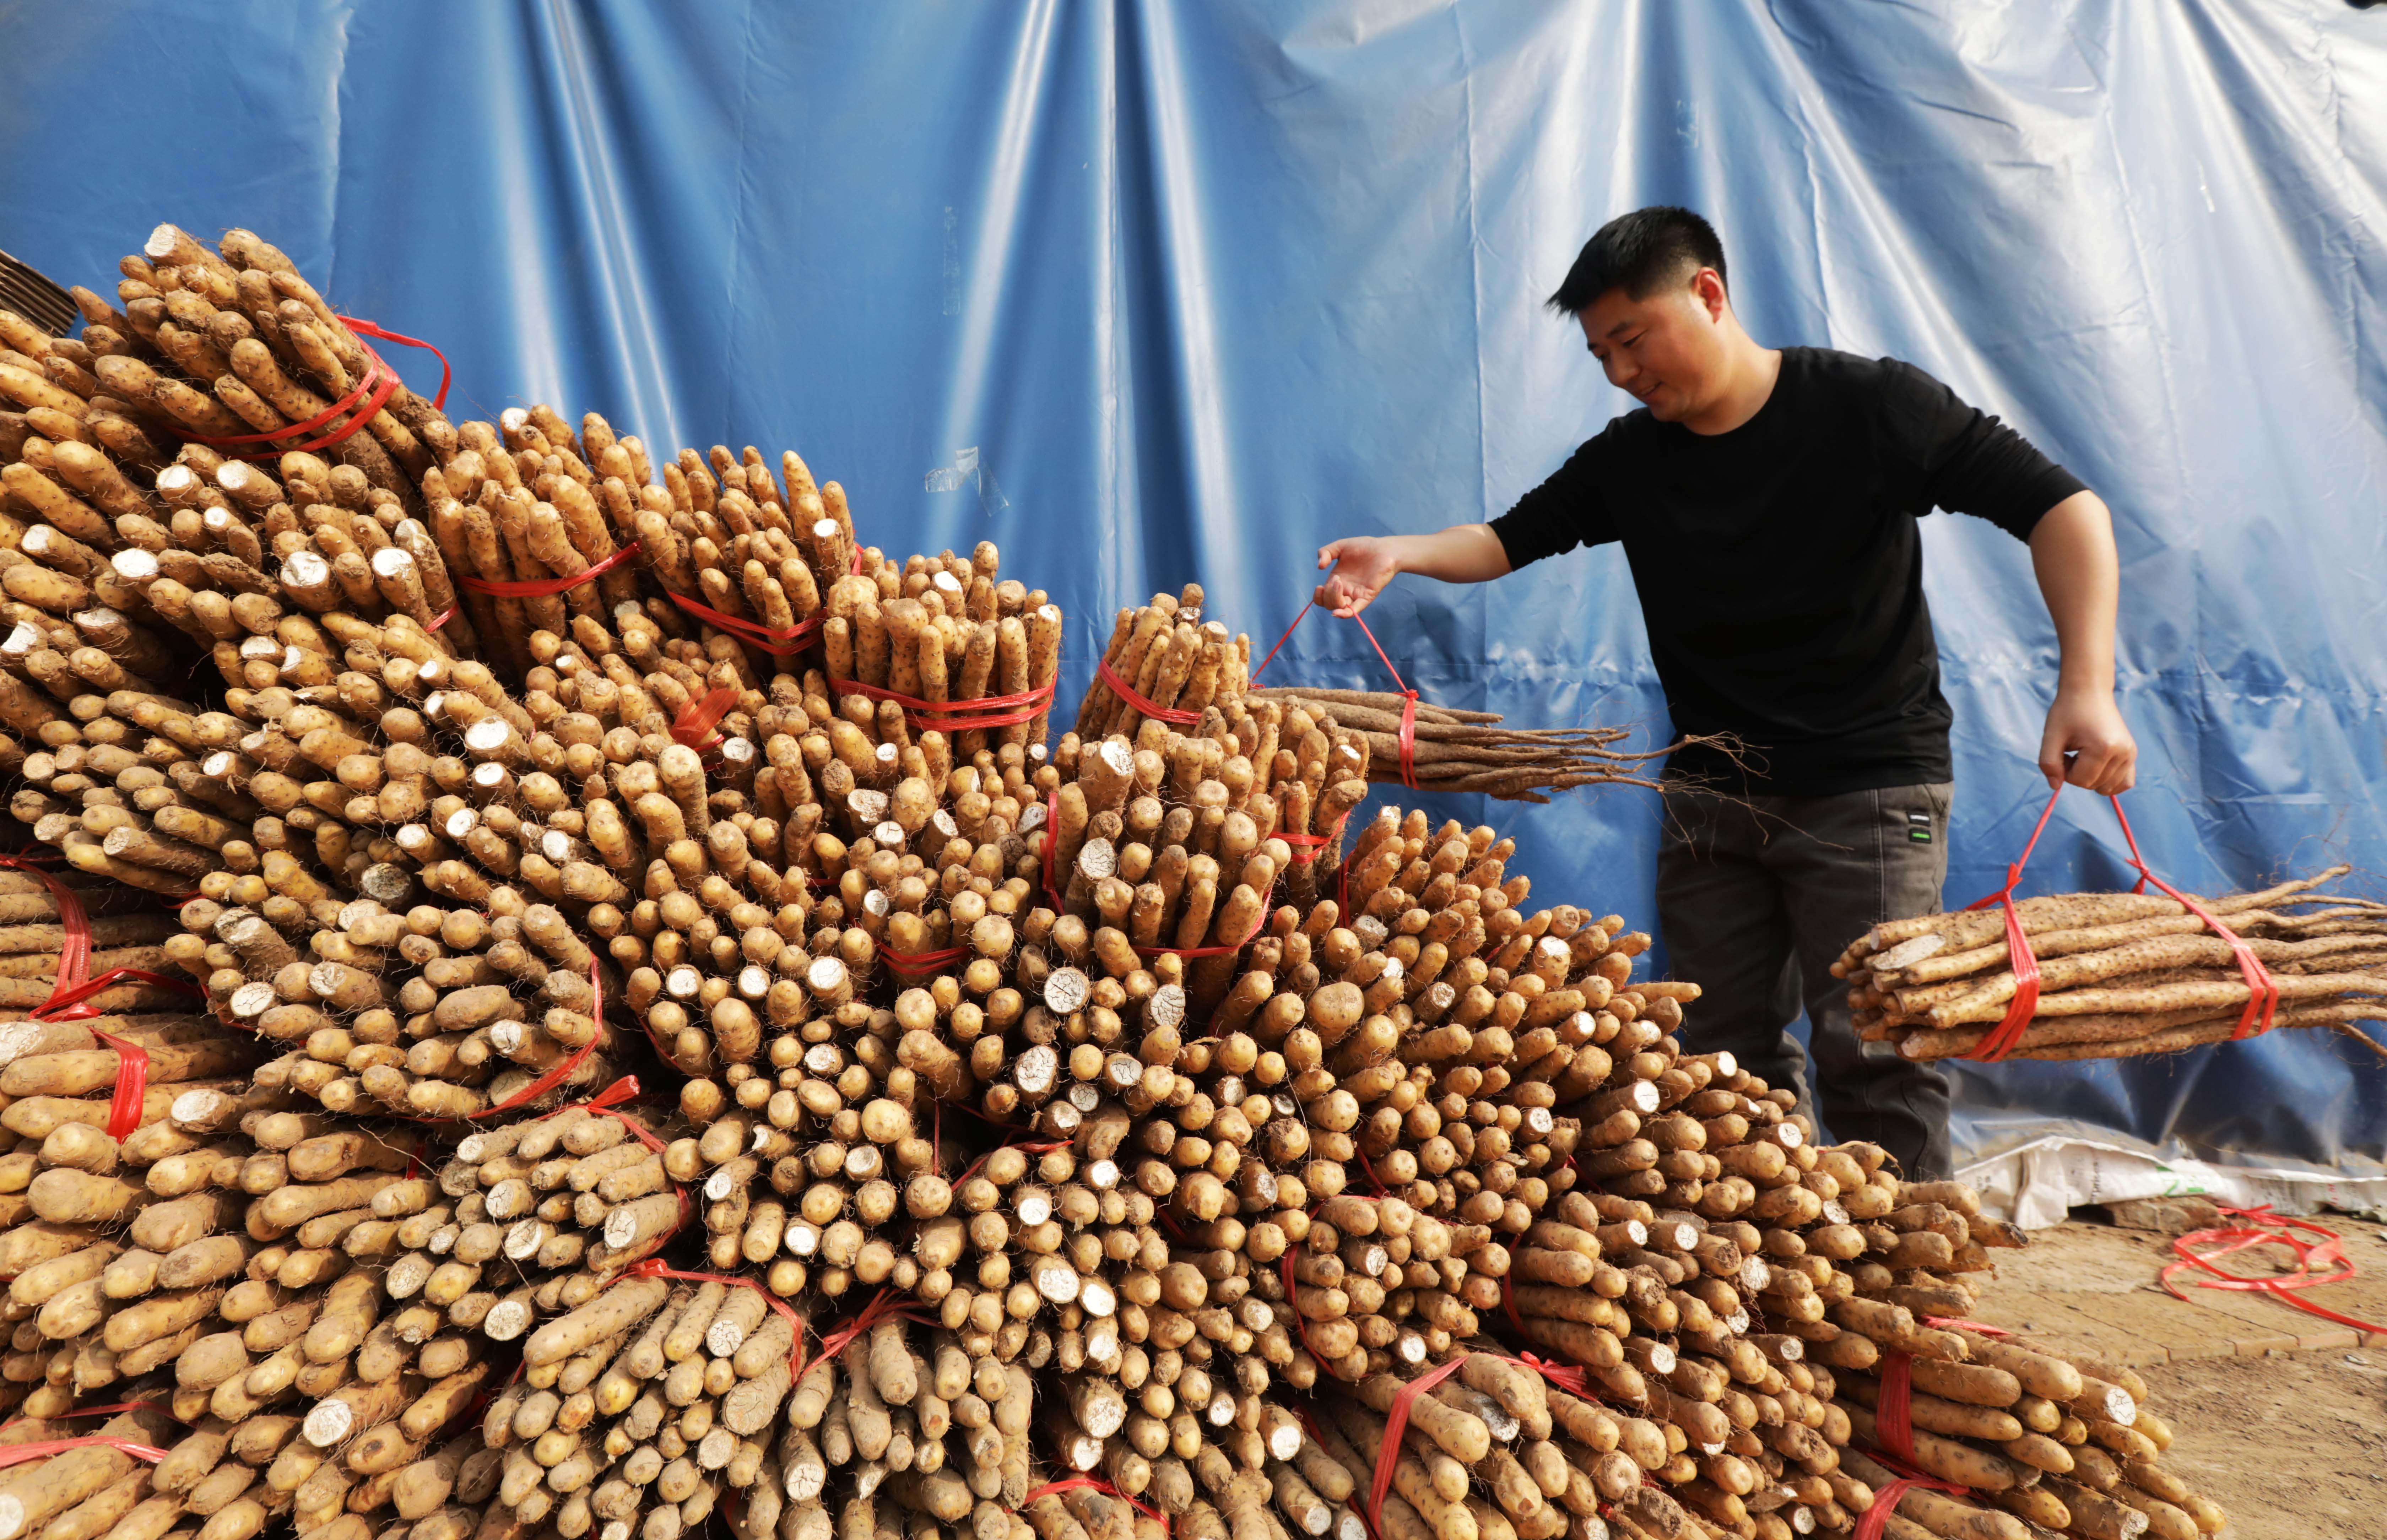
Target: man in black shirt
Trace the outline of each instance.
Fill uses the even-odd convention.
[[[1915,520],[1935,507],[1983,516],[2027,543],[2061,644],[2061,675],[2038,755],[2046,777],[2109,793],[2132,784],[2136,748],[2113,700],[2117,563],[2107,509],[2095,494],[2008,428],[1911,364],[1815,348],[1764,349],[1740,327],[1728,298],[1721,243],[1696,213],[1658,207],[1613,220],[1586,245],[1550,305],[1579,322],[1610,382],[1640,399],[1499,520],[1425,535],[1342,539],[1320,549],[1320,604],[1352,615],[1402,571],[1459,583],[1487,580],[1582,545],[1621,542],[1640,596],[1654,660],[1678,732],[1736,739],[1740,759],[1699,742],[1670,757],[1658,876],[1658,915],[1677,974],[1704,986],[1686,1030],[1696,1047],[1731,1049],[1757,1073],[1810,1099],[1803,1058],[1787,1026],[1806,1011],[1824,1118],[1838,1137],[1876,1140],[1915,1176],[1945,1176],[1950,1163],[1945,1076],[1855,1039],[1844,989],[1826,970],[1850,940],[1875,923],[1938,909],[1952,771]]]

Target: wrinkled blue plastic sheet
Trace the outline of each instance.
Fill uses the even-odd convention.
[[[848,487],[870,536],[899,550],[993,540],[1071,616],[1064,695],[1081,688],[1114,608],[1191,578],[1265,646],[1298,610],[1320,542],[1494,516],[1624,404],[1541,300],[1600,221],[1650,201],[1692,204],[1722,228],[1738,308],[1758,337],[1911,358],[2020,427],[2096,486],[2117,511],[2124,563],[2122,700],[2146,755],[2133,818],[2158,868],[2181,885],[2223,890],[2339,859],[2387,870],[2387,14],[2330,0],[2050,0],[2009,5],[1725,1],[1375,3],[397,4],[0,5],[0,245],[63,279],[100,284],[156,220],[266,233],[347,309],[447,347],[466,412],[537,400],[605,414],[656,444],[791,447]],[[1961,1141],[1976,1157],[2049,1127],[2103,1125],[2203,1152],[2360,1165],[2387,1143],[2387,1079],[2323,1034],[2302,1033],[2151,1063],[1967,1070]],[[1429,699],[1540,724],[1665,723],[1628,576],[1613,549],[1562,558],[1482,590],[1406,581],[1370,613],[1396,661]],[[2055,654],[2024,549],[1989,526],[1940,517],[1926,524],[1929,589],[1959,726],[1951,901],[1995,889],[2044,795],[2031,767]],[[1454,798],[1436,809],[1514,833],[1539,891],[1648,920],[1656,825],[1648,794],[1613,788],[1534,810]],[[2028,890],[2114,886],[2126,875],[2109,814],[2078,796],[2042,841]],[[1383,675],[1354,626],[1313,616],[1269,677],[1369,686]]]

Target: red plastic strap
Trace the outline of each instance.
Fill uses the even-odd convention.
[[[521,1106],[562,1084],[592,1054],[601,1038],[604,1004],[599,959],[592,954],[589,977],[592,989],[592,1001],[588,1014],[599,1029],[588,1042],[568,1055],[522,1091],[506,1101],[477,1112],[464,1114],[464,1118],[471,1119],[491,1117]]]
[[[486,580],[461,574],[454,574],[454,582],[470,591],[498,597],[535,597],[557,594],[589,583],[640,554],[641,545],[635,539],[609,556],[573,574],[529,580]]]
[[[1114,671],[1106,659],[1098,661],[1097,672],[1100,677],[1126,705],[1143,716],[1173,726],[1185,726],[1199,723],[1201,713],[1164,708],[1136,691],[1131,683]]]
[[[205,990],[192,982],[144,969],[118,968],[85,980],[73,988],[58,991],[48,1002],[28,1013],[36,1019],[57,1020],[83,1019],[107,1014],[100,1009],[83,1003],[91,997],[126,979],[155,985],[204,999]]]
[[[432,400],[435,410],[443,409],[452,377],[451,366],[444,352],[429,342],[385,329],[372,322],[351,317],[340,317],[342,323],[353,333],[433,352],[442,363],[442,383]]]
[[[1045,832],[1042,863],[1042,878],[1044,894],[1056,915],[1063,910],[1063,897],[1055,883],[1055,862],[1057,845],[1057,790],[1049,793],[1044,802],[1045,814],[1043,828]]]
[[[1049,704],[1054,695],[1055,680],[1019,694],[956,701],[929,701],[853,680],[830,680],[831,695],[859,695],[876,701],[892,701],[903,708],[907,722],[916,730],[960,731],[991,729],[1028,723]]]
[[[791,1376],[801,1378],[807,1359],[804,1349],[805,1324],[785,1302],[752,1277],[680,1270],[670,1268],[659,1258],[650,1257],[630,1265],[600,1285],[600,1290],[627,1277],[652,1278],[697,1281],[718,1281],[732,1286],[749,1288],[760,1294],[767,1306],[787,1319],[793,1330],[794,1345],[790,1357]]]
[[[308,452],[335,447],[360,432],[403,385],[398,375],[368,343],[360,343],[368,365],[350,390],[312,418],[272,430],[245,435],[208,436],[187,434],[183,435],[218,449],[233,449],[239,460],[271,461],[286,452]],[[427,347],[431,345],[396,337],[369,323],[341,319],[352,332],[385,336]],[[343,425],[317,438],[290,443],[353,410],[355,414]],[[263,444],[271,446],[262,451],[241,451],[242,445]],[[443,372],[443,398],[447,376]]]
[[[1354,1154],[1361,1165],[1370,1189],[1370,1197],[1380,1198],[1389,1195],[1390,1191],[1378,1177],[1363,1149],[1355,1145]]]
[[[882,1289],[854,1318],[821,1336],[823,1358],[835,1359],[853,1341],[874,1327],[889,1319],[900,1319],[933,1326],[940,1324],[936,1319],[905,1306],[904,1297],[890,1286]]]
[[[428,633],[436,633],[456,616],[461,607],[460,603],[451,606],[437,615],[423,628]]]
[[[705,740],[712,738],[715,726],[742,701],[742,691],[736,687],[725,685],[714,688],[683,711],[671,726],[669,735],[675,741],[701,751],[713,746]]]
[[[667,591],[667,597],[683,611],[765,653],[783,658],[800,654],[817,640],[829,615],[826,609],[790,627],[771,627],[748,618],[726,613],[679,593]]]
[[[907,953],[895,951],[881,944],[877,951],[877,956],[894,973],[902,978],[914,978],[934,975],[967,955],[967,946],[956,946],[916,953]]]
[[[1511,1325],[1521,1336],[1530,1337],[1522,1319],[1514,1306],[1510,1274],[1504,1272],[1499,1279],[1502,1308]]]
[[[1284,842],[1292,848],[1292,858],[1295,864],[1305,865],[1313,864],[1321,849],[1339,838],[1348,816],[1347,812],[1344,817],[1337,820],[1332,829],[1324,834],[1296,834],[1280,830],[1269,837]]]
[[[1959,1318],[1925,1317],[1923,1321],[1926,1326],[1938,1330],[1967,1331],[1984,1336],[2002,1338],[2014,1334],[2008,1329],[1983,1322]]]
[[[1387,1416],[1385,1433],[1379,1449],[1366,1513],[1370,1524],[1382,1532],[1381,1506],[1389,1488],[1399,1454],[1412,1403],[1418,1396],[1458,1371],[1466,1359],[1464,1353],[1408,1382],[1396,1395]]]
[[[2000,1062],[2017,1046],[2036,1012],[2041,975],[2014,903],[2013,892],[2064,789],[2060,783],[2052,794],[2020,858],[2009,866],[2006,887],[1966,906],[1967,913],[1996,903],[2003,906],[2010,964],[2015,978],[2015,991],[2005,1016],[1964,1058],[1982,1063]],[[2250,996],[2230,1041],[2261,1035],[2273,1028],[2280,995],[2275,979],[2247,944],[2202,904],[2158,877],[2143,859],[2117,795],[2108,797],[2129,851],[2131,864],[2141,875],[2133,891],[2143,893],[2150,883],[2192,914],[2231,948]]]
[[[1901,1460],[1911,1462],[1915,1458],[1911,1419],[1911,1355],[1892,1349],[1885,1354],[1879,1372],[1879,1390],[1876,1414],[1876,1431],[1881,1444]]]
[[[94,1029],[94,1036],[116,1050],[120,1063],[107,1130],[111,1138],[121,1142],[140,1127],[148,1079],[149,1058],[145,1049],[122,1038]]]
[[[1112,1483],[1083,1474],[1043,1484],[1029,1491],[1020,1502],[1023,1508],[1046,1496],[1072,1489],[1091,1489],[1119,1499],[1158,1522],[1166,1533],[1171,1530],[1169,1519],[1158,1509],[1121,1491]]]
[[[2002,1061],[2019,1042],[2036,1012],[2040,976],[2037,961],[2014,904],[2013,893],[2062,792],[2060,784],[2049,800],[2020,857],[2009,865],[2005,888],[1965,906],[1965,913],[1995,903],[2002,905],[2010,965],[2016,979],[2015,991],[2004,1018],[1964,1058],[1977,1062],[1992,1063]]]
[[[2179,903],[2230,947],[2249,990],[2249,999],[2229,1041],[2240,1041],[2272,1029],[2280,995],[2276,982],[2248,944],[2198,902],[2155,876],[2141,856],[2117,793],[2109,797],[2130,853],[2131,862],[2141,877],[2133,890],[2142,894],[2149,883]]]
[[[2305,1312],[2368,1332],[2387,1334],[2387,1327],[2348,1316],[2299,1297],[2296,1291],[2347,1281],[2357,1275],[2355,1263],[2343,1254],[2342,1237],[2316,1222],[2274,1214],[2267,1205],[2251,1210],[2222,1205],[2221,1213],[2250,1223],[2199,1231],[2175,1239],[2173,1248],[2181,1259],[2166,1266],[2158,1278],[2163,1287],[2176,1298],[2188,1299],[2171,1281],[2173,1275],[2191,1266],[2215,1276],[2196,1281],[2204,1288],[2266,1294]],[[2252,1278],[2229,1273],[2213,1264],[2216,1258],[2267,1244],[2287,1247],[2296,1257],[2295,1270],[2286,1275]],[[2308,1245],[2292,1233],[2292,1230],[2309,1231],[2324,1238],[2318,1245]],[[2192,1249],[2196,1244],[2221,1242],[2217,1249],[2201,1253]],[[2317,1276],[2311,1269],[2317,1265],[2335,1269]]]
[[[1963,1485],[1935,1478],[1915,1470],[1902,1460],[1878,1450],[1866,1451],[1868,1458],[1892,1471],[1897,1479],[1877,1490],[1853,1532],[1854,1540],[1880,1540],[1887,1529],[1888,1520],[1908,1491],[1918,1488],[1956,1496],[1965,1495],[1969,1489]]]
[[[97,1445],[109,1446],[150,1463],[160,1462],[167,1451],[111,1435],[87,1435],[82,1437],[0,1446],[0,1469],[57,1454],[77,1447]]]
[[[1411,790],[1421,789],[1416,781],[1414,763],[1415,716],[1420,699],[1418,691],[1409,688],[1362,617],[1356,614],[1350,617],[1360,628],[1392,676],[1404,699],[1401,719],[1397,733],[1398,759],[1402,784]],[[1249,676],[1255,682],[1316,604],[1313,597]]]
[[[1548,1382],[1580,1398],[1599,1399],[1598,1392],[1590,1384],[1587,1371],[1580,1366],[1544,1359],[1530,1351],[1524,1351],[1514,1360],[1532,1370]]]

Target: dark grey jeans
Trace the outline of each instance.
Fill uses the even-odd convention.
[[[1827,971],[1850,940],[1879,921],[1939,911],[1952,786],[1944,782],[1818,797],[1759,796],[1740,801],[1674,786],[1663,796],[1666,823],[1657,865],[1657,908],[1674,976],[1701,985],[1702,998],[1687,1009],[1682,1038],[1695,1051],[1728,1050],[1772,1086],[1791,1088],[1838,1140],[1870,1140],[1888,1150],[1913,1180],[1950,1175],[1949,1084],[1938,1068],[1900,1059],[1886,1043],[1861,1044],[1853,1035],[1844,983]],[[1812,1026],[1812,1055],[1804,1054],[1787,1029],[1804,1008]]]

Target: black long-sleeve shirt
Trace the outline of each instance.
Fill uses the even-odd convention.
[[[1746,424],[1709,436],[1636,410],[1616,419],[1494,524],[1512,568],[1584,545],[1622,542],[1641,600],[1655,663],[1678,732],[1735,735],[1747,748],[1749,790],[1808,796],[1952,779],[1949,723],[1924,589],[1917,517],[1938,507],[1981,516],[2025,540],[2041,515],[2084,485],[2005,425],[1910,363],[1792,347],[1769,399]],[[1669,771],[1739,788],[1742,775],[1721,754],[1694,744],[1673,755]]]

